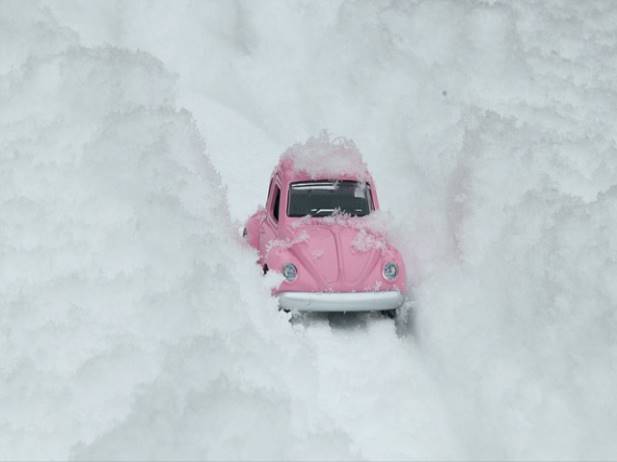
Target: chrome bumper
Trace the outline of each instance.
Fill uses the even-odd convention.
[[[360,311],[374,311],[389,310],[399,308],[403,303],[404,299],[402,294],[397,291],[385,291],[383,292],[339,292],[335,293],[307,292],[284,292],[279,294],[278,298],[280,307],[287,310],[298,311],[333,312]]]

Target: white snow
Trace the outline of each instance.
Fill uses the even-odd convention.
[[[617,5],[610,0],[356,2],[292,0],[80,2],[0,0],[0,406],[0,456],[7,459],[587,459],[617,458],[617,415],[617,175]],[[291,324],[269,295],[274,278],[261,278],[254,253],[240,242],[234,229],[265,199],[269,173],[289,145],[318,147],[323,128],[354,141],[374,177],[382,207],[391,211],[388,235],[404,255],[417,304],[415,335],[399,338],[390,320],[374,317],[311,316]],[[303,169],[319,168],[331,160],[303,157]]]
[[[342,174],[349,175],[359,180],[368,180],[368,171],[361,154],[352,140],[341,137],[332,139],[326,131],[322,131],[318,136],[310,137],[305,143],[296,143],[282,154],[280,162],[284,164],[289,163],[294,171],[306,173],[311,179],[337,179]]]
[[[287,249],[292,247],[300,243],[305,242],[309,240],[309,236],[306,230],[301,230],[298,234],[291,238],[281,239],[273,239],[269,241],[266,247],[266,255],[274,249]]]
[[[350,245],[355,249],[361,252],[366,252],[372,249],[386,249],[386,242],[385,238],[381,235],[375,234],[369,231],[365,228],[361,228],[355,236]]]

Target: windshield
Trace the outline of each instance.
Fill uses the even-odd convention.
[[[307,182],[291,183],[288,205],[288,217],[302,217],[308,215],[315,217],[329,216],[336,212],[340,212],[355,216],[364,216],[370,213],[372,206],[370,188],[367,183],[354,181],[315,181]]]

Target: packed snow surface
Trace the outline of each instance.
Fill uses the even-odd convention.
[[[387,1],[323,0],[154,1],[0,0],[0,441],[1,459],[617,459],[617,126],[617,4],[612,1]],[[334,164],[320,146],[340,135],[349,139],[338,146],[352,157],[359,150],[374,177],[383,209],[389,210],[388,237],[404,255],[416,305],[414,334],[398,336],[392,321],[378,316],[308,316],[291,322],[269,295],[277,276],[261,277],[254,253],[238,237],[237,228],[265,197],[270,172],[284,151],[311,175]]]

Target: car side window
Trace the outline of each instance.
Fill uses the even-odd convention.
[[[274,196],[273,204],[271,212],[275,222],[278,222],[279,218],[280,198],[280,189],[278,185],[275,185]]]

